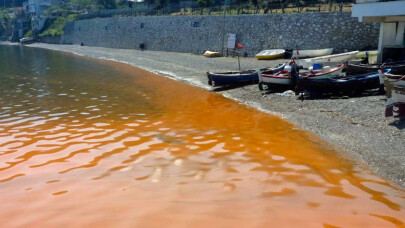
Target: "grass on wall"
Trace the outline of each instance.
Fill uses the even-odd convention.
[[[32,30],[28,30],[24,35],[24,38],[29,37],[31,37],[32,33]]]
[[[59,17],[46,29],[38,36],[50,36],[54,37],[55,36],[59,36],[63,35],[65,26],[67,21],[73,21],[77,19],[77,14],[70,14],[65,17]]]

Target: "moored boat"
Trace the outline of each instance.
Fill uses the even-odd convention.
[[[260,90],[263,90],[263,84],[268,85],[277,85],[290,86],[292,90],[295,86],[296,82],[296,77],[295,75],[299,74],[299,70],[303,68],[302,67],[295,64],[294,60],[291,60],[287,66],[287,63],[284,69],[276,73],[274,72],[264,71],[260,71],[259,74],[259,83],[258,85]],[[294,75],[293,77],[291,76]]]
[[[24,37],[26,38],[21,38],[19,41],[21,45],[27,44],[31,44],[36,42],[36,40],[32,37]]]
[[[315,63],[332,62],[338,62],[342,63],[346,61],[350,60],[355,57],[355,55],[360,51],[351,51],[353,52],[339,53],[341,54],[330,55],[312,58],[302,59],[298,61],[298,64],[303,66],[303,68],[307,68],[307,69]]]
[[[405,86],[401,86],[397,85],[393,87],[392,94],[392,100],[393,104],[392,108],[394,118],[395,117],[405,117]]]
[[[322,56],[329,55],[332,53],[333,49],[334,48],[329,48],[325,49],[321,49],[305,50],[294,50],[292,56],[292,58],[310,58]]]
[[[264,72],[262,73],[261,71],[259,74],[259,88],[261,88],[260,84],[269,84],[286,85],[290,85],[292,82],[290,73],[285,71],[282,71],[275,74],[271,74]]]
[[[389,81],[389,82],[393,84],[394,85],[405,86],[405,75],[398,75],[389,73],[385,73],[383,74]]]
[[[258,60],[268,60],[280,58],[284,56],[285,50],[283,49],[273,49],[269,50],[264,50],[255,55]]]
[[[298,76],[297,83],[297,92],[304,91],[308,92],[312,96],[324,94],[358,94],[366,90],[376,89],[379,88],[379,77],[378,73],[369,73],[369,74],[349,76],[337,76],[329,78],[305,78]]]
[[[284,69],[285,65],[286,64],[283,64],[273,68],[266,68],[255,70],[250,70],[239,72],[218,72],[220,73],[212,72],[207,72],[208,84],[214,86],[218,86],[227,85],[246,82],[256,82],[258,81],[258,77],[259,71],[270,71],[276,73]]]
[[[271,85],[269,84],[282,85],[291,85],[293,88],[295,85],[294,83],[296,78],[290,76],[296,74],[298,70],[299,69],[295,69],[290,72],[286,70],[280,72],[276,74],[269,72],[259,72],[259,89],[261,90],[263,89],[262,84]],[[326,67],[319,70],[302,73],[298,73],[301,77],[309,79],[322,78],[328,78],[339,75],[342,71],[344,64],[342,64],[334,68]],[[300,66],[293,65],[291,68],[295,67],[300,68]]]
[[[379,75],[380,83],[383,83],[385,88],[387,97],[385,115],[387,117],[391,116],[398,117],[405,117],[405,75],[398,75],[387,73],[383,73],[379,69]]]
[[[346,73],[352,75],[369,73],[374,72],[376,72],[382,67],[391,69],[391,73],[394,74],[405,74],[405,62],[400,62],[396,63],[387,63],[382,65],[380,64],[357,64],[347,63],[346,66]]]
[[[331,77],[340,75],[345,65],[343,64],[341,64],[333,68],[327,67],[325,67],[320,70],[314,70],[307,73],[305,73],[299,74],[302,76],[300,77],[312,79],[314,78],[318,79],[323,78],[329,78]]]

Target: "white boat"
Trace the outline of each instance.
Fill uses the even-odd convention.
[[[25,44],[29,44],[34,43],[36,42],[34,38],[30,37],[24,37],[26,38],[21,38],[19,41],[21,45]]]
[[[405,75],[395,75],[387,73],[383,73],[379,70],[380,83],[384,83],[387,98],[385,115],[386,117],[390,116],[399,117],[405,116]]]
[[[283,49],[272,49],[268,50],[264,50],[255,55],[258,60],[270,60],[280,58],[284,56],[285,50]]]
[[[394,104],[396,104],[400,103],[405,105],[405,86],[394,86],[393,89],[392,94],[392,98],[394,102]]]
[[[342,63],[349,60],[353,59],[355,56],[359,51],[351,51],[353,52],[349,52],[331,55],[324,56],[312,58],[310,58],[298,60],[298,65],[302,65],[304,67],[302,68],[307,68],[307,69],[315,63],[332,62],[338,62]]]
[[[326,66],[319,70],[310,70],[310,72],[304,72],[300,74],[303,78],[311,78],[315,79],[326,78],[330,78],[334,76],[338,76],[341,74],[344,67],[344,64],[340,64],[332,68],[328,66]]]
[[[405,75],[399,75],[388,73],[387,73],[382,74],[380,69],[379,71],[380,83],[383,84],[384,82],[384,78],[385,78],[392,84],[396,86],[405,86]]]
[[[292,58],[310,58],[322,56],[329,55],[331,55],[333,48],[328,48],[326,49],[322,49],[304,50],[294,50],[293,53]]]
[[[290,73],[282,71],[281,72],[274,74],[268,74],[261,72],[259,74],[259,83],[268,84],[288,85],[290,85],[292,82],[290,74]]]
[[[405,117],[405,86],[394,85],[392,89],[391,94],[391,98],[387,98],[386,115],[387,116],[401,117]],[[391,105],[388,105],[389,99],[391,103]]]

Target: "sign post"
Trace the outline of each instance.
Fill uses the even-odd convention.
[[[232,34],[228,33],[228,39],[227,46],[227,50],[231,49],[235,50],[236,38],[236,34]]]

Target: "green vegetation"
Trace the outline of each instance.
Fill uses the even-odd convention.
[[[11,29],[12,22],[12,18],[10,17],[7,9],[1,9],[0,12],[0,33],[4,31],[4,30]]]
[[[197,0],[197,4],[201,7],[209,7],[213,5],[214,4],[214,0]]]
[[[94,3],[94,1],[92,0],[72,0],[72,4],[74,4],[78,6],[80,10],[81,9],[90,9],[91,7]]]
[[[32,33],[32,30],[28,30],[24,35],[23,37],[26,38],[27,37],[31,37]]]
[[[365,58],[366,56],[365,52],[359,52],[356,56],[356,58]],[[378,55],[376,51],[370,51],[369,54],[369,58],[373,57],[377,57],[377,55]]]
[[[97,0],[97,3],[103,7],[103,8],[108,9],[115,9],[117,5],[115,0]]]
[[[38,35],[41,36],[53,36],[51,37],[63,35],[65,26],[67,21],[73,21],[77,19],[77,14],[70,14],[65,17],[59,17],[44,31],[40,34]]]

